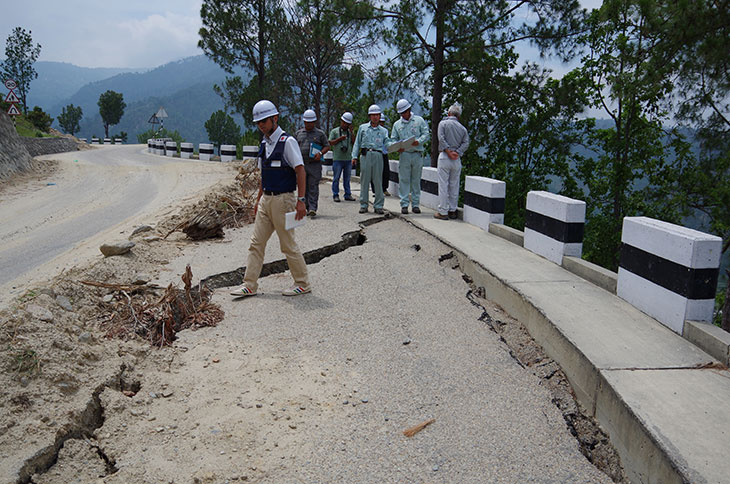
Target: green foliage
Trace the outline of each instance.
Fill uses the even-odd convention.
[[[80,106],[76,107],[72,104],[69,104],[62,109],[62,113],[57,118],[59,125],[64,132],[73,135],[79,131],[80,127],[79,123],[83,115],[82,109]]]
[[[113,140],[117,139],[121,139],[124,143],[126,143],[128,139],[128,135],[125,131],[121,131],[121,132],[117,134],[113,134],[113,135],[109,137]],[[146,144],[146,140],[145,138],[145,142]]]
[[[219,151],[222,144],[236,144],[241,136],[240,128],[235,122],[232,117],[227,114],[222,110],[218,110],[212,114],[208,121],[205,122],[205,127],[211,142],[218,147]]]
[[[123,115],[126,104],[123,99],[123,95],[112,90],[108,90],[101,94],[98,101],[99,111],[104,125],[105,137],[109,138],[109,126],[118,124]]]
[[[35,106],[31,112],[26,115],[27,119],[39,130],[48,133],[53,120],[49,115],[42,110],[39,106]]]
[[[158,130],[150,129],[142,133],[137,134],[137,142],[141,144],[146,144],[148,139],[161,138],[170,138],[178,144],[186,141],[181,136],[178,131],[169,131],[166,127]],[[126,137],[125,140],[126,143]]]
[[[41,50],[41,44],[33,45],[31,31],[26,31],[20,27],[16,27],[6,40],[5,56],[5,60],[0,63],[0,77],[4,80],[13,79],[17,83],[16,93],[22,102],[24,114],[27,114],[27,95],[32,81],[38,77],[38,75],[33,66],[39,55]]]
[[[584,242],[584,257],[611,270],[617,270],[623,217],[642,215],[676,223],[686,214],[681,193],[675,189],[690,158],[689,146],[677,130],[665,131],[663,126],[669,115],[661,109],[661,104],[673,87],[671,76],[676,66],[674,60],[666,59],[659,63],[654,54],[662,40],[646,30],[645,25],[655,17],[657,3],[620,0],[606,0],[601,8],[593,13],[588,24],[589,29],[584,39],[590,50],[577,74],[585,77],[590,84],[589,95],[592,106],[602,110],[612,119],[613,128],[594,130],[586,143],[596,152],[595,156],[583,158],[576,168],[576,174],[585,186],[587,207],[586,236]]]
[[[393,22],[380,24],[379,35],[387,45],[394,46],[398,54],[389,59],[381,71],[385,80],[395,81],[397,91],[403,87],[419,89],[423,86],[430,86],[434,106],[430,122],[434,132],[443,113],[444,83],[452,76],[471,70],[481,62],[481,56],[501,58],[505,49],[519,42],[530,41],[538,45],[542,52],[553,48],[564,58],[570,53],[572,35],[582,27],[583,15],[577,0],[536,0],[519,3],[524,7],[519,12],[526,19],[535,14],[539,21],[520,21],[514,2],[478,2],[471,0],[457,0],[445,2],[435,2],[428,0],[400,0],[396,2],[376,2],[376,15]],[[436,166],[437,148],[434,143],[431,151],[432,165]],[[424,36],[425,31],[433,34]]]

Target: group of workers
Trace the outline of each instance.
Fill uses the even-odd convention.
[[[345,111],[340,118],[340,126],[331,130],[329,138],[316,126],[317,116],[313,110],[307,109],[302,116],[304,126],[291,137],[278,126],[279,111],[271,101],[261,100],[253,107],[253,120],[263,135],[258,155],[258,165],[261,172],[261,181],[255,211],[256,215],[243,284],[229,293],[235,297],[256,296],[267,242],[275,230],[279,238],[281,250],[286,257],[295,284],[282,293],[287,297],[311,292],[306,263],[294,239],[294,231],[290,229],[286,214],[293,212],[297,221],[307,216],[316,218],[323,156],[331,149],[333,153],[333,201],[340,202],[339,181],[342,176],[345,200],[355,201],[350,188],[351,167],[360,164],[360,213],[368,213],[370,186],[374,193],[374,212],[382,215],[389,174],[388,152],[397,142],[399,157],[399,192],[401,212],[407,215],[409,204],[413,213],[420,213],[420,189],[425,145],[431,136],[424,118],[411,112],[412,105],[407,99],[400,99],[395,106],[400,118],[394,123],[390,136],[383,124],[381,108],[375,103],[368,108],[369,122],[360,125],[356,134],[352,131],[353,114]],[[459,121],[461,106],[457,103],[449,107],[448,116],[438,125],[438,169],[439,205],[434,217],[443,220],[456,219],[462,157],[469,144],[468,132]]]

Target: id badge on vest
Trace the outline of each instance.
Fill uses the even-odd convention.
[[[270,166],[273,168],[280,168],[281,166],[281,160],[272,160]]]

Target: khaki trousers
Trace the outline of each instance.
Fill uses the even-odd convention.
[[[263,265],[266,245],[273,232],[276,231],[280,244],[281,251],[286,257],[295,285],[309,288],[307,267],[303,256],[294,239],[294,229],[285,230],[285,213],[295,211],[296,199],[294,192],[276,195],[263,195],[260,201],[257,213],[247,261],[244,284],[255,293],[259,287],[257,281],[260,275]]]

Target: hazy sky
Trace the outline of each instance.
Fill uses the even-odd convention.
[[[202,0],[123,0],[115,2],[82,0],[3,0],[0,12],[0,57],[4,57],[6,39],[15,27],[19,26],[31,31],[34,43],[40,43],[42,48],[39,60],[65,62],[85,67],[155,67],[177,59],[203,53],[197,46]]]
[[[0,10],[0,57],[4,57],[5,41],[15,27],[19,26],[31,31],[34,43],[40,43],[42,47],[39,60],[65,62],[85,67],[108,67],[143,68],[154,67],[182,58],[203,53],[197,46],[199,29],[201,25],[199,13],[202,0],[123,0],[115,2],[82,0],[3,0]],[[602,0],[580,0],[584,7],[591,8],[599,6]],[[519,49],[524,54],[530,54],[530,49]],[[557,66],[556,74],[563,69]]]

